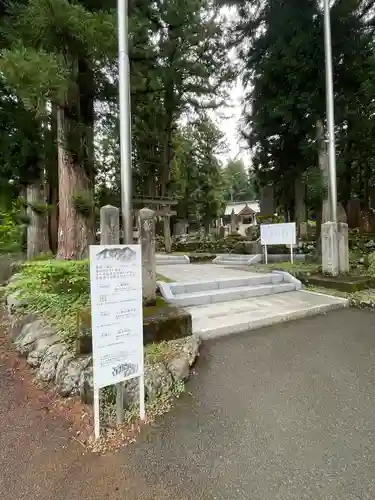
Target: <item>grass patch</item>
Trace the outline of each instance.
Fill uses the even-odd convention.
[[[24,300],[25,304],[23,307],[26,312],[38,313],[54,327],[63,340],[72,345],[77,337],[77,330],[78,316],[89,309],[90,305],[89,264],[88,260],[78,261],[64,261],[48,260],[30,262],[23,264],[16,280],[7,286],[7,294],[17,292],[19,298]]]
[[[271,272],[277,270],[288,272],[293,275],[304,274],[311,274],[319,272],[321,269],[321,265],[317,263],[305,262],[297,262],[293,263],[287,262],[279,262],[281,263],[262,264],[258,264],[249,266],[248,269],[250,271],[265,272]]]
[[[156,276],[156,280],[158,281],[162,281],[168,283],[173,281],[171,280],[167,277],[157,273]]]
[[[144,317],[148,317],[153,315],[158,312],[159,309],[167,306],[168,305],[164,300],[164,299],[160,297],[156,297],[156,304],[153,306],[144,307],[143,310],[143,315]]]
[[[178,350],[175,343],[167,342],[164,341],[159,343],[153,343],[145,346],[145,361],[151,364],[162,362],[167,362],[171,360],[178,352]]]

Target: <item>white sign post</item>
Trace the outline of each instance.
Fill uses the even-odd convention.
[[[104,387],[117,384],[129,379],[139,377],[140,413],[140,418],[144,419],[145,415],[144,396],[144,363],[143,340],[142,285],[142,274],[141,249],[140,245],[91,245],[90,250],[90,270],[93,360],[94,394],[94,430],[96,439],[100,438],[100,417],[99,390]]]
[[[290,245],[290,249],[291,263],[293,263],[293,246],[296,245],[296,222],[291,223],[271,224],[262,224],[260,227],[261,241],[261,245],[263,245],[265,250],[265,263],[268,264],[268,260],[267,245]]]

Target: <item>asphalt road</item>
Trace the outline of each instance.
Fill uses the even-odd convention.
[[[174,409],[152,426],[144,430],[135,444],[113,455],[98,457],[84,453],[77,443],[70,441],[63,420],[44,414],[30,402],[20,403],[16,381],[0,368],[0,388],[2,400],[0,407],[0,493],[1,499],[76,500],[124,499],[129,500],[276,500],[363,500],[375,498],[375,313],[355,310],[341,310],[327,315],[281,325],[238,336],[233,336],[206,343],[194,376],[188,384],[188,392],[177,403]]]

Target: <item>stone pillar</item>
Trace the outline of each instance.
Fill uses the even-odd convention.
[[[100,210],[100,244],[104,245],[119,244],[119,208],[109,205],[105,205]]]
[[[351,199],[348,201],[347,210],[348,214],[347,219],[349,228],[351,229],[358,228],[360,225],[360,219],[361,209],[360,200],[358,199]]]
[[[217,231],[215,231],[217,236],[219,237],[220,236],[221,220],[219,217],[217,220],[216,218],[215,230]]]
[[[338,227],[336,223],[332,222],[325,222],[322,226],[321,232],[322,246],[322,267],[323,273],[333,276],[337,276],[339,273],[338,250]]]
[[[323,201],[322,218],[322,223],[330,222],[330,207],[328,199]],[[347,217],[346,212],[342,205],[339,202],[337,205],[337,220],[338,222],[347,223]]]
[[[375,188],[373,187],[372,186],[369,190],[369,204],[370,208],[375,209]]]
[[[348,233],[348,224],[339,222],[338,225],[338,255],[339,273],[345,274],[349,272],[349,256]]]
[[[170,225],[170,215],[164,215],[163,217],[164,231],[164,244],[166,253],[171,253],[172,251],[172,243]]]
[[[232,233],[236,233],[237,231],[237,218],[235,214],[234,210],[233,208],[231,214],[230,231]]]
[[[139,243],[141,244],[142,254],[142,274],[143,296],[143,301],[144,305],[155,305],[156,301],[156,268],[155,245],[155,213],[152,209],[144,208],[138,211],[137,223],[139,234]]]
[[[270,216],[274,215],[275,211],[274,191],[273,186],[267,186],[262,189],[260,204],[260,215],[263,216]]]

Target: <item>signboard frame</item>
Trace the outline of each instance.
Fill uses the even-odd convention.
[[[100,436],[100,389],[110,385],[117,385],[134,378],[139,378],[139,395],[140,419],[145,419],[144,368],[143,323],[142,292],[142,269],[141,244],[120,244],[102,245],[90,245],[90,283],[93,359],[94,399],[94,433],[97,440]]]
[[[265,263],[268,264],[268,257],[267,246],[272,245],[290,245],[290,260],[293,265],[293,248],[296,244],[296,225],[295,221],[290,223],[268,224],[261,224],[260,229],[260,233],[261,245],[264,246],[265,256]]]

